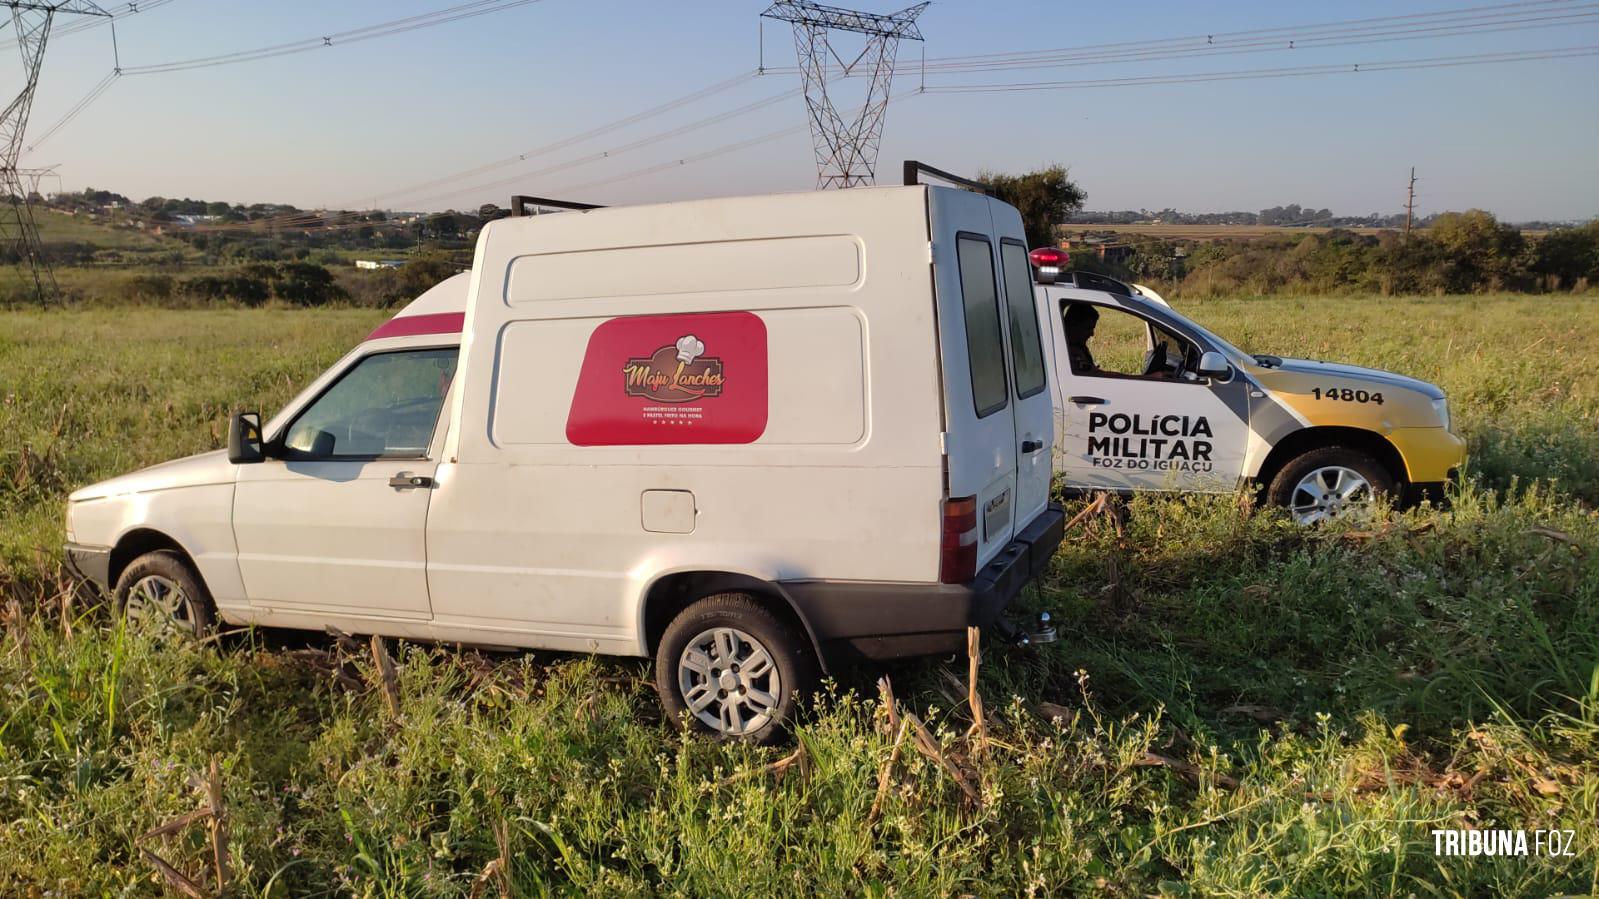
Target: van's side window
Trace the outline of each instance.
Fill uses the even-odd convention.
[[[289,426],[283,443],[289,460],[322,460],[426,457],[444,397],[453,378],[460,351],[455,347],[375,354],[365,357],[315,400]]]
[[[977,415],[980,419],[1007,406],[1007,381],[1004,359],[1004,350],[991,245],[986,238],[958,235],[957,245],[972,390]]]
[[[1047,386],[1045,367],[1036,307],[1034,301],[1032,272],[1025,247],[1018,242],[1002,240],[1001,249],[1011,341],[1013,368],[1018,399],[1024,399],[1042,392]]]

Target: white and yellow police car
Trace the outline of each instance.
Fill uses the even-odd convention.
[[[1069,491],[1231,492],[1253,484],[1263,487],[1266,501],[1288,508],[1300,523],[1314,523],[1386,494],[1401,502],[1438,494],[1465,461],[1465,442],[1451,431],[1447,397],[1437,385],[1387,371],[1323,362],[1247,353],[1173,309],[1153,291],[1100,276],[1060,270],[1063,254],[1048,249],[1033,251],[1038,309],[1054,390],[1056,479]]]

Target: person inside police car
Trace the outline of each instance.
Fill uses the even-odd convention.
[[[1078,302],[1069,304],[1063,315],[1063,324],[1070,368],[1074,375],[1106,374],[1096,363],[1088,346],[1088,342],[1094,335],[1099,318],[1099,314],[1092,304]]]

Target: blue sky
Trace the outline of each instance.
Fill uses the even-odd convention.
[[[797,87],[796,74],[768,74],[681,109],[491,174],[407,194],[395,191],[550,143],[755,69],[759,2],[642,2],[638,0],[547,0],[408,34],[266,60],[178,73],[124,76],[85,113],[24,157],[24,165],[60,164],[65,188],[106,187],[129,194],[397,208],[472,208],[519,192],[548,195],[579,187],[580,199],[606,204],[810,188],[816,178],[809,137],[803,130],[749,148],[640,177],[609,179],[806,122],[798,96],[709,127],[553,174],[534,170],[603,151]],[[1021,170],[1059,161],[1087,189],[1090,208],[1253,209],[1292,202],[1353,214],[1401,209],[1409,166],[1417,166],[1419,211],[1483,207],[1512,220],[1599,215],[1599,55],[1577,58],[1406,71],[1075,90],[909,96],[889,108],[878,171],[890,182],[902,158],[915,157],[954,171]],[[1075,47],[1463,8],[1474,2],[1130,2],[1091,4],[941,0],[921,17],[928,58]],[[436,10],[459,0],[273,0],[178,0],[118,23],[122,64],[134,66],[254,48]],[[1384,61],[1599,44],[1599,17],[1557,27],[1354,46],[1025,71],[929,75],[928,85],[1098,78]],[[61,36],[49,49],[30,128],[41,134],[111,68],[109,28]],[[793,65],[795,51],[786,25],[765,24],[767,65]],[[920,47],[904,44],[896,93],[913,93]],[[0,70],[8,95],[18,80],[15,68]],[[468,188],[521,174],[513,185]],[[863,1],[861,8],[882,12],[898,5]]]

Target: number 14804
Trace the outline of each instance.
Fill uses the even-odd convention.
[[[1370,392],[1363,390],[1348,388],[1331,388],[1324,390],[1321,387],[1311,388],[1314,398],[1320,400],[1331,400],[1349,402],[1383,404],[1383,396],[1381,392]]]

